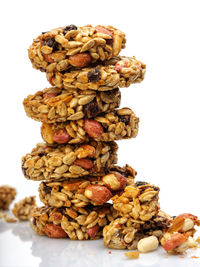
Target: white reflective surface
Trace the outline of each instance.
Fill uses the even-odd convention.
[[[0,222],[0,267],[10,267],[14,266],[27,267],[37,266],[42,267],[70,267],[103,267],[116,266],[123,267],[140,266],[175,267],[182,266],[186,267],[195,266],[200,266],[200,258],[195,259],[191,256],[200,256],[200,249],[195,250],[191,250],[184,256],[184,260],[177,256],[166,256],[166,254],[162,248],[157,250],[157,251],[146,254],[140,254],[140,258],[136,260],[130,260],[125,257],[124,250],[110,250],[103,246],[102,240],[90,241],[71,241],[67,239],[51,239],[47,237],[36,235],[30,227],[28,223],[21,223],[11,224]]]

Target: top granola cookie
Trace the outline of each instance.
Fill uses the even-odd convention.
[[[82,27],[78,27],[74,25],[70,25],[65,27],[60,27],[43,33],[37,37],[29,48],[28,53],[30,59],[34,68],[49,72],[52,68],[52,63],[57,70],[58,71],[63,71],[69,69],[71,66],[80,68],[88,66],[97,61],[104,61],[116,56],[120,53],[121,49],[125,47],[125,34],[121,31],[111,26],[105,26],[99,25],[94,27],[91,25],[87,25]]]

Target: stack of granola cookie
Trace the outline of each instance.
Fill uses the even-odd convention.
[[[107,203],[111,198],[122,195],[127,186],[134,185],[135,171],[128,165],[122,168],[115,165],[117,161],[117,147],[116,140],[137,137],[139,120],[131,109],[127,108],[116,109],[120,106],[120,94],[119,87],[128,87],[133,83],[143,81],[145,70],[145,65],[133,57],[118,56],[126,41],[124,33],[110,26],[98,26],[94,27],[90,25],[79,27],[71,25],[43,33],[35,39],[29,49],[29,57],[34,68],[44,71],[48,80],[52,86],[27,97],[23,103],[27,115],[33,119],[42,122],[41,133],[45,143],[40,143],[29,153],[22,158],[22,167],[25,177],[32,180],[42,181],[39,187],[40,200],[46,205],[33,211],[32,228],[39,234],[44,234],[54,238],[67,237],[80,240],[89,239],[96,239],[102,236],[102,229],[116,218],[120,212],[111,204]]]

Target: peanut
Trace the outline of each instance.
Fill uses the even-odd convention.
[[[149,252],[157,249],[157,248],[159,244],[157,237],[153,236],[149,236],[149,237],[144,238],[139,241],[137,245],[138,250],[143,253]]]
[[[99,26],[97,26],[95,27],[96,31],[97,32],[98,32],[106,34],[112,37],[113,37],[113,33],[107,29],[103,27]]]
[[[86,188],[84,193],[86,197],[90,199],[95,203],[99,205],[101,205],[105,203],[112,197],[112,193],[111,192],[107,187],[99,185],[90,185],[87,187]]]
[[[67,235],[65,231],[60,227],[62,226],[51,224],[46,224],[45,227],[45,231],[46,235],[52,238],[63,238],[67,237]]]
[[[194,227],[194,223],[190,218],[186,218],[183,225],[182,230],[183,231],[185,232],[190,230]]]
[[[99,225],[97,223],[96,225],[92,227],[87,230],[87,233],[90,238],[94,238],[97,233],[98,233],[99,229]]]
[[[60,129],[56,131],[53,135],[53,141],[55,141],[55,142],[60,144],[67,143],[71,138],[71,137],[65,129],[63,128],[64,129]]]
[[[92,60],[91,56],[87,53],[80,53],[75,55],[69,56],[69,63],[73,66],[79,68],[85,67],[89,65],[89,64]]]
[[[86,157],[93,158],[95,155],[95,148],[93,146],[85,144],[86,145],[83,145],[80,147],[84,149],[84,151],[83,151],[86,156]]]
[[[44,98],[56,97],[57,95],[57,93],[45,93],[44,96]]]
[[[51,56],[47,54],[43,54],[43,56],[45,60],[46,61],[50,63],[54,63],[54,61],[51,57]]]
[[[103,133],[103,127],[96,121],[90,119],[86,119],[84,123],[84,128],[86,132],[87,132],[90,137],[95,138],[101,138],[101,137]]]
[[[127,183],[127,179],[119,173],[117,172],[110,172],[110,173],[104,176],[103,177],[102,179],[106,186],[110,189],[114,191],[116,191],[124,189]]]
[[[115,64],[115,65],[114,69],[118,72],[120,72],[122,68],[129,66],[128,65],[128,61],[126,60],[122,60],[118,62]]]
[[[93,163],[90,159],[84,158],[80,159],[76,159],[73,164],[81,167],[84,169],[91,169],[93,167]]]

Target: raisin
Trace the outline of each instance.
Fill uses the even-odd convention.
[[[55,40],[53,37],[43,42],[43,45],[46,45],[53,48],[53,52],[57,50],[58,50],[58,45],[59,45]]]
[[[47,194],[51,193],[52,188],[48,186],[44,185],[43,191],[44,189],[45,194]]]
[[[47,32],[42,32],[42,34],[44,34],[48,32],[46,31]]]
[[[129,116],[125,115],[121,115],[120,117],[119,115],[119,122],[124,122],[126,125],[129,121]]]
[[[60,212],[63,216],[66,212],[66,211],[65,207],[61,207],[57,209],[57,212]]]
[[[46,153],[42,152],[37,154],[39,155],[37,156],[41,157],[45,155],[45,154]]]
[[[67,31],[76,30],[77,30],[77,26],[76,26],[72,24],[67,26],[63,29],[63,32],[65,35]]]
[[[137,181],[134,185],[134,187],[136,187],[148,184],[147,182],[139,181]]]
[[[32,220],[33,224],[34,225],[36,226],[36,218],[33,218],[33,222]]]
[[[88,81],[91,82],[98,82],[96,81],[100,80],[101,76],[101,72],[97,69],[95,69],[89,72],[88,73]]]
[[[96,117],[100,112],[99,108],[97,104],[96,100],[94,100],[89,103],[85,105],[84,104],[83,110],[85,115],[89,118]]]

